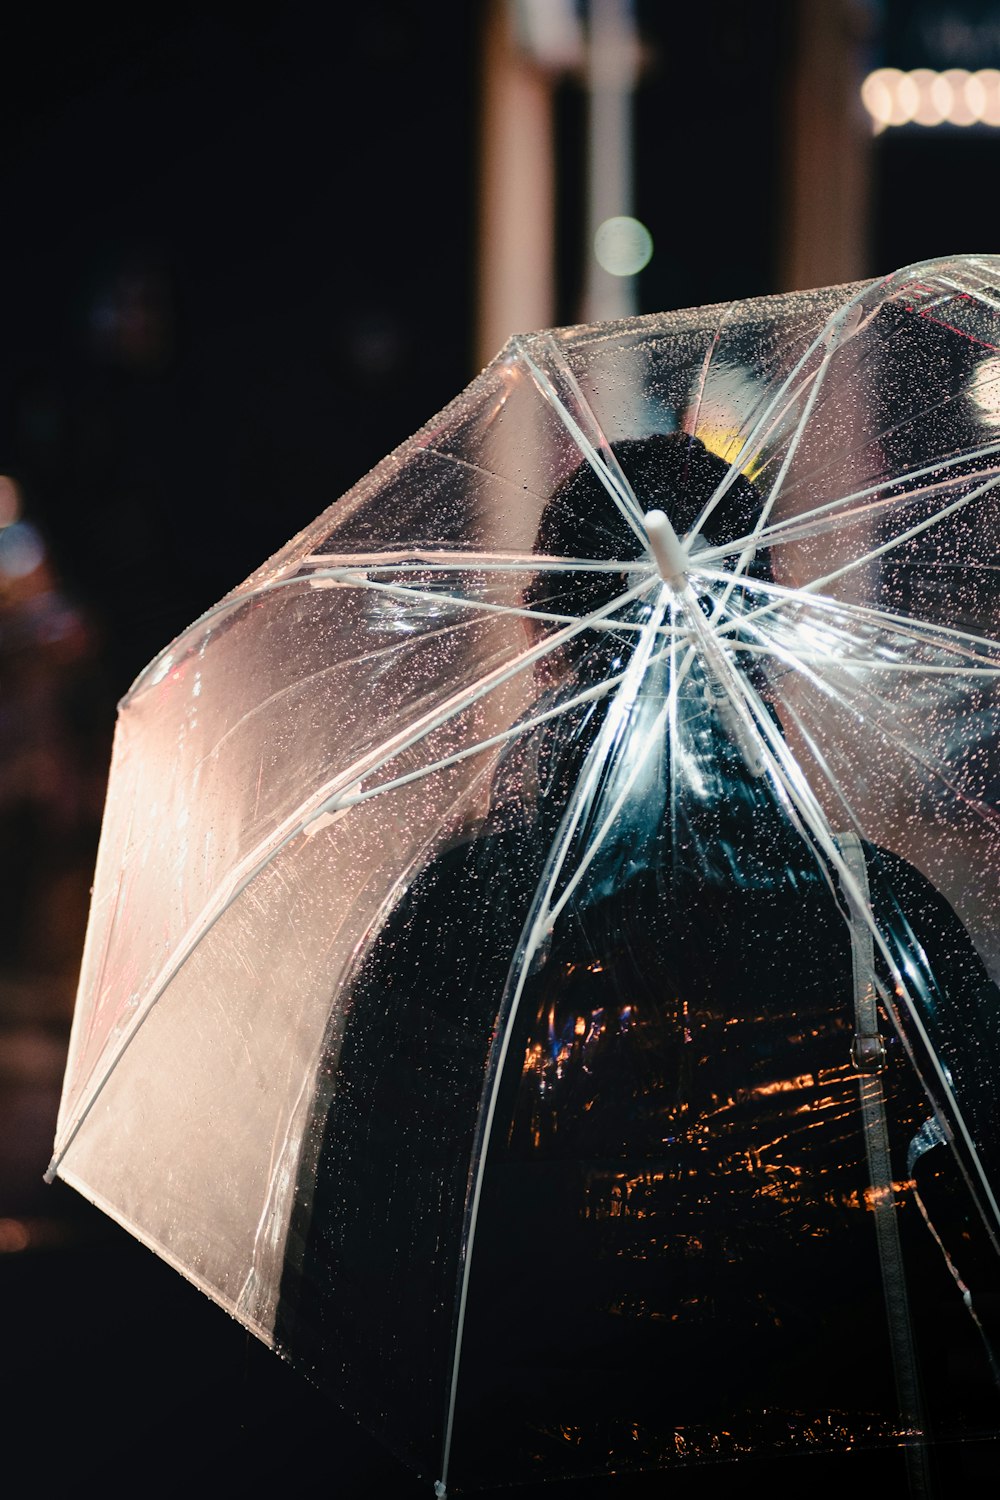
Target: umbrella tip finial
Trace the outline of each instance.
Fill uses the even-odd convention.
[[[649,547],[661,577],[674,590],[681,590],[686,583],[687,552],[668,517],[662,510],[654,509],[645,513],[644,524]]]

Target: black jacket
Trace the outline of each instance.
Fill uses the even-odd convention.
[[[728,792],[682,817],[625,817],[567,906],[523,987],[502,1074],[482,1185],[464,1318],[455,1438],[455,1471],[485,1481],[817,1451],[897,1450],[906,1426],[897,1397],[852,1040],[856,1029],[850,928],[836,878],[790,824],[767,779],[753,781],[727,744],[715,751]],[[442,1440],[484,1109],[523,929],[567,798],[600,722],[598,709],[526,738],[506,757],[485,824],[418,874],[358,962],[345,1021],[333,1028],[288,1249],[278,1336],[284,1350],[429,1473]],[[908,1290],[907,1312],[932,1434],[949,1440],[1000,1428],[987,1350],[962,1297],[971,1284],[978,1317],[989,1319],[997,1260],[957,1154],[934,1133],[930,1151],[912,1147],[938,1104],[920,1036],[892,998],[878,1007],[887,1060],[880,1077]],[[997,1182],[998,1117],[992,1084],[999,1058],[1000,997],[950,906],[910,864],[867,846],[872,911],[898,971],[907,971],[931,1047],[945,1068],[989,1175]],[[880,988],[891,998],[893,977],[880,957]]]

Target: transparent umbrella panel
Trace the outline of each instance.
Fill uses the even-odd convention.
[[[997,684],[1000,673],[1000,260],[957,256],[865,284],[517,337],[455,401],[166,649],[122,700],[53,1167],[327,1390],[443,1491],[512,1481],[800,1452],[903,1450],[917,1492],[938,1444],[1000,1434],[991,1316],[997,1304],[1000,976]]]

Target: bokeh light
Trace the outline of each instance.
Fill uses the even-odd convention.
[[[612,275],[622,277],[634,275],[643,269],[649,262],[653,253],[653,240],[649,231],[641,221],[629,216],[615,216],[604,221],[598,228],[594,237],[594,254],[601,267]]]
[[[977,126],[1000,127],[1000,70],[988,68],[972,72],[958,67],[940,71],[922,67],[906,73],[898,68],[882,67],[869,74],[861,85],[861,98],[876,134],[889,127],[913,124],[924,127],[947,125],[964,127]]]
[[[45,558],[45,546],[36,528],[26,521],[17,521],[0,531],[0,575],[7,579],[19,579],[27,577],[39,567]]]
[[[30,1237],[26,1224],[14,1218],[5,1217],[0,1219],[0,1254],[16,1253],[27,1249],[30,1243]]]
[[[0,528],[6,527],[17,521],[20,517],[22,505],[20,488],[16,481],[7,475],[0,475]]]

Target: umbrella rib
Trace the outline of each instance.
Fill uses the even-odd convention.
[[[901,749],[919,765],[935,774],[941,774],[930,761],[915,754],[905,738],[897,734],[887,733],[885,726],[886,714],[894,723],[898,717],[892,704],[865,684],[852,679],[855,699],[866,698],[879,707],[879,713],[870,718],[860,713],[848,695],[838,688],[836,682],[827,677],[822,678],[813,671],[811,661],[786,644],[771,643],[772,654],[806,679],[817,691],[841,704],[862,724],[876,726],[879,733],[889,744]],[[816,661],[829,666],[829,654],[817,653]],[[963,794],[946,778],[942,778],[959,797]],[[990,676],[1000,675],[999,667],[988,672]],[[913,671],[934,670],[914,665]],[[957,672],[964,676],[963,669],[943,669]],[[791,705],[783,700],[783,707],[791,709]],[[751,627],[758,634],[756,627]]]
[[[467,686],[436,708],[430,709],[411,726],[374,748],[335,779],[337,784],[322,798],[316,811],[322,812],[337,793],[351,787],[452,719],[495,688],[502,685],[555,650],[572,640],[583,631],[604,620],[617,609],[639,597],[648,590],[651,580],[645,579],[624,593],[537,644],[524,649],[513,661],[495,669],[476,682]]]
[[[451,595],[437,595],[430,591],[425,594],[400,586],[395,592],[403,596],[447,601],[486,611],[496,611],[547,623],[574,624],[580,617],[492,604],[486,601],[458,599]],[[374,660],[406,648],[413,640],[407,639],[321,668],[277,690],[267,700],[268,706],[301,689],[303,685],[349,666]],[[252,708],[242,715],[211,748],[192,765],[192,772],[216,755],[223,744],[247,722],[257,710]],[[422,632],[419,638],[421,645],[431,639],[462,631],[469,625],[470,621],[460,621]],[[612,633],[620,631],[637,633],[646,628],[641,622],[622,622],[603,620],[593,627]],[[395,782],[379,786],[376,791],[387,790],[402,782]],[[370,796],[370,792],[345,804],[351,805]],[[403,779],[409,781],[420,772]],[[372,584],[372,587],[389,588]]]
[[[524,341],[514,340],[515,346],[531,372],[537,387],[553,408],[601,483],[632,530],[645,547],[646,535],[642,519],[643,511],[609,444],[610,460],[603,456],[593,441],[588,437],[560,397],[551,379],[531,355]],[[559,355],[553,342],[548,340],[547,351],[580,403],[582,409],[590,418],[598,435],[598,441],[606,444],[595,417],[571,372]]]
[[[684,429],[691,437],[696,435],[707,382],[708,373],[721,339],[721,333],[735,305],[731,302],[724,307],[714,330],[711,342],[707,349],[700,369],[698,385],[694,401],[685,417]]]
[[[657,632],[652,627],[645,641],[637,647],[624,674],[619,696],[624,700],[619,714],[608,714],[587,757],[587,769],[577,783],[540,880],[510,971],[518,974],[502,1026],[498,1023],[498,1034],[487,1075],[485,1111],[481,1114],[470,1170],[470,1185],[456,1313],[454,1348],[442,1461],[442,1485],[447,1483],[454,1423],[468,1293],[485,1166],[493,1129],[499,1090],[518,1012],[532,962],[551,926],[551,897],[566,861],[573,838],[604,768],[608,749],[633,701],[647,669]],[[650,627],[669,609],[669,589],[661,584],[659,601]]]
[[[956,280],[942,273],[937,278],[943,286],[950,288],[961,298],[967,297],[980,302],[992,311],[1000,311],[1000,302],[987,296],[980,286],[973,287],[961,281]],[[941,302],[954,300],[950,294],[940,297],[933,305],[937,306]]]
[[[874,444],[884,446],[886,438],[896,435],[917,424],[925,425],[929,417],[946,409],[955,402],[966,398],[967,393],[965,389],[953,390],[916,410],[912,410],[889,425],[882,428],[875,434],[852,446],[838,451],[836,455],[810,471],[802,478],[812,480],[828,471],[834,463],[842,464],[845,459],[856,457]],[[888,338],[881,344],[879,353],[883,355],[893,340]],[[873,352],[869,352],[865,359],[874,358]],[[795,482],[792,491],[798,488],[799,481]]]
[[[582,879],[616,820],[655,740],[671,713],[671,706],[677,694],[672,690],[665,705],[650,727],[643,743],[638,747],[634,763],[623,787],[564,891],[548,916],[549,925],[554,924]],[[693,637],[704,647],[708,664],[725,692],[731,706],[737,713],[739,725],[752,741],[754,725],[733,688],[730,678],[736,674],[730,663],[723,664],[724,654],[711,635],[711,621],[706,621],[703,626],[696,623]],[[662,650],[654,656],[651,652],[647,657],[646,668],[667,653]]]
[[[240,1317],[246,1310],[246,1300],[252,1292],[259,1259],[259,1252],[266,1224],[275,1215],[271,1205],[275,1190],[276,1180],[274,1170],[269,1168],[268,1179],[271,1185],[259,1219],[254,1239],[254,1261],[245,1279],[239,1295],[238,1304],[243,1303]],[[315,1073],[321,1063],[322,1047],[314,1056],[303,1078],[299,1096],[289,1115],[289,1127],[297,1112],[299,1104],[315,1086]],[[414,856],[413,861],[398,875],[391,890],[394,897],[405,887],[405,881],[424,854],[428,845],[424,842]],[[454,796],[441,813],[440,826],[445,826],[460,806],[466,788],[463,793]],[[471,784],[476,785],[480,780],[482,773],[478,773]],[[273,1331],[273,1317],[268,1324],[268,1335]],[[275,1159],[272,1146],[272,1164]],[[262,1329],[261,1337],[265,1336]]]
[[[1000,652],[1000,641],[928,621],[915,622],[910,616],[896,614],[853,602],[773,584],[766,584],[759,580],[746,580],[740,587],[772,595],[770,602],[756,607],[743,614],[730,611],[730,618],[716,627],[720,635],[792,607],[807,608],[823,608],[892,627],[897,632],[914,641],[976,656],[973,646]],[[721,571],[717,574],[706,571],[706,576],[722,581],[728,575]]]
[[[528,553],[494,554],[473,553],[447,554],[426,554],[412,550],[401,550],[394,553],[354,554],[315,554],[303,560],[302,566],[313,564],[335,576],[357,569],[363,572],[382,571],[403,572],[407,571],[477,573],[585,571],[616,573],[633,569],[644,559],[635,557],[624,559],[596,559]]]
[[[304,676],[286,684],[270,693],[264,705],[258,705],[245,711],[191,766],[192,773],[216,756],[223,745],[264,706],[271,707],[308,685],[348,667],[371,663],[413,645],[412,638],[405,638],[376,649],[319,667]],[[463,620],[435,627],[420,634],[421,643],[460,632],[468,628],[470,621]]]
[[[852,338],[865,323],[859,321],[848,330],[844,326],[848,321],[851,310],[860,312],[862,299],[870,289],[867,285],[832,313],[822,328],[796,362],[756,421],[730,464],[728,472],[706,504],[692,529],[692,535],[699,535],[712,512],[716,509],[741,472],[760,454],[767,439],[801,395],[817,378],[827,361],[826,356],[818,369],[805,376],[800,384],[792,388],[808,362],[820,347],[826,343],[829,355],[842,345],[838,337],[845,332]]]
[[[840,463],[863,452],[874,443],[883,443],[885,438],[902,431],[914,423],[926,423],[927,417],[966,395],[964,391],[952,391],[934,402],[908,414],[903,418],[856,445],[845,449],[838,449],[836,456],[810,470],[802,479],[814,479],[828,470],[834,462]],[[902,333],[897,330],[880,341],[879,353],[883,354]],[[958,282],[953,283],[947,278],[940,276],[936,278],[941,284],[953,287],[960,295],[966,295]],[[953,301],[953,293],[948,291],[929,305],[938,305],[941,301]],[[863,356],[858,368],[874,358],[874,350],[868,350]],[[792,493],[799,487],[799,480],[791,487]],[[981,298],[988,306],[990,299]],[[977,295],[974,291],[967,295]]]
[[[808,801],[800,805],[805,812],[809,801],[815,804],[812,830],[814,837],[821,833],[820,846],[833,865],[849,902],[864,919],[892,978],[897,995],[903,1001],[949,1107],[995,1225],[1000,1227],[1000,1208],[944,1066],[939,1059],[909,988],[874,919],[850,869],[843,860],[827,820],[807,783],[802,777]],[[766,734],[781,738],[752,687],[746,683],[742,685]],[[923,1083],[921,1070],[905,1035],[899,1030],[900,1040]],[[789,793],[799,806],[793,778],[783,779]],[[853,824],[857,827],[857,820],[845,802],[845,808]],[[781,741],[784,754],[792,759],[786,745]]]
[[[791,381],[798,376],[806,362],[821,342],[821,338],[815,341],[800,359],[782,385],[765,407],[729,465],[728,471],[696,520],[691,530],[691,536],[700,535],[706,522],[745,468],[758,457],[767,439],[789,410],[816,378],[816,370],[805,376],[800,386],[794,389],[780,408],[776,404],[785,394]],[[760,431],[768,423],[765,431]]]
[[[517,619],[547,619],[578,624],[583,619],[583,615],[558,615],[516,604],[497,604],[487,598],[472,598],[467,594],[451,594],[431,588],[415,588],[409,583],[380,583],[372,577],[351,577],[351,588],[363,588],[379,594],[389,594],[394,598],[405,598],[415,603],[438,604],[456,604],[461,609],[471,609],[494,615],[512,615]],[[658,580],[652,570],[640,586],[647,588]],[[605,619],[599,623],[613,631],[620,623],[614,619]],[[622,601],[615,601],[616,608]]]
[[[950,515],[963,508],[997,484],[997,476],[991,476],[982,484],[922,521],[913,525],[890,539],[820,578],[812,580],[801,586],[803,592],[815,592],[823,589],[830,583],[890,552],[902,544],[923,533]]]
[[[312,587],[314,579],[323,580],[324,573],[318,567],[307,575],[298,573],[270,579],[249,590],[230,594],[206,611],[155,656],[139,675],[123,697],[122,706],[134,701],[142,692],[160,681],[166,669],[164,663],[172,660],[185,642],[230,613],[280,590]],[[572,559],[556,559],[526,553],[525,571],[577,570]],[[617,568],[613,561],[597,564],[581,558],[583,569],[595,568],[599,571],[624,572],[634,570],[639,559],[624,560]],[[324,554],[311,554],[302,562],[327,565],[329,560]],[[371,555],[376,561],[373,566],[385,561],[387,566],[396,554],[377,553]],[[329,567],[329,581],[337,583],[345,567]],[[358,560],[358,554],[347,554],[347,567],[353,566]],[[410,550],[397,554],[403,559],[413,561],[415,554]],[[451,556],[476,559],[480,554],[451,554]],[[489,571],[482,566],[470,566],[466,571]],[[494,554],[499,561],[507,561],[508,554]],[[509,554],[511,561],[518,555]]]
[[[981,814],[989,813],[989,821],[1000,822],[1000,813],[980,799],[969,796],[952,776],[948,775],[942,765],[917,752],[899,724],[898,712],[879,695],[868,689],[862,689],[858,696],[866,698],[877,707],[883,717],[878,726],[878,732],[888,745],[899,750],[904,756],[942,785],[965,807],[978,809]],[[860,714],[856,713],[857,721],[867,723]]]
[[[448,604],[478,612],[499,614],[518,618],[568,624],[586,623],[584,617],[536,610],[523,606],[498,603],[465,595],[418,588],[403,584],[394,585],[361,577],[350,580],[351,586],[408,600],[439,604]],[[646,627],[637,622],[625,622],[606,617],[592,622],[590,628],[604,629],[613,632],[620,630],[641,630]],[[658,583],[657,575],[651,571],[637,586],[640,593]],[[613,602],[613,608],[621,607],[628,601],[625,595]]]
[[[785,477],[797,451],[837,345],[830,339],[792,436],[788,444],[780,467],[745,547],[740,554],[731,573],[730,580],[724,587],[722,594],[714,600],[712,621],[717,621],[734,589],[736,579],[745,575],[747,567],[758,550],[760,534],[766,526],[768,517],[778,497]]]
[[[598,701],[620,684],[626,675],[622,672],[600,682],[536,716],[521,721],[509,728],[440,759],[372,788],[356,793],[347,792],[337,799],[336,810],[338,814],[370,799],[422,779],[431,774],[450,767],[484,751],[506,743],[532,730],[585,704]]]
[[[981,801],[970,797],[942,767],[915,749],[911,735],[906,726],[900,726],[897,707],[866,684],[853,682],[854,700],[826,679],[821,679],[793,656],[785,656],[787,664],[798,671],[820,692],[832,697],[870,732],[872,726],[887,744],[937,780],[962,803],[968,806],[982,806]],[[857,705],[865,700],[878,710],[870,715],[863,714]],[[1000,815],[990,808],[991,817],[996,820]],[[968,736],[964,742],[967,749],[970,742]],[[1000,675],[999,671],[990,675]],[[796,722],[801,724],[796,714]]]
[[[785,518],[764,527],[757,539],[758,545],[773,546],[777,543],[826,534],[826,527],[811,527],[809,523],[820,517],[831,523],[830,530],[893,505],[899,505],[926,498],[935,493],[951,488],[958,482],[981,478],[982,474],[946,478],[935,484],[924,485],[914,490],[896,491],[896,487],[933,473],[1000,452],[1000,443],[981,447],[903,475],[887,483],[874,485]],[[746,547],[752,534],[725,544],[705,548],[698,553],[699,562],[731,556]],[[877,496],[876,503],[845,512],[842,508]],[[990,471],[991,476],[1000,475],[1000,464]]]
[[[890,661],[872,656],[860,656],[853,652],[843,665],[848,668],[857,668],[870,672],[909,674],[917,676],[933,676],[990,679],[1000,677],[1000,665],[993,667],[964,667]],[[757,655],[777,655],[786,660],[809,665],[816,664],[830,666],[830,656],[820,651],[798,651],[793,644],[788,644],[783,653],[772,646],[743,649]]]
[[[815,741],[811,733],[793,704],[786,702],[782,705],[783,711],[793,723],[809,749],[826,780],[828,787],[835,793],[849,823],[860,836],[861,830],[857,820],[833,774],[826,755]]]
[[[886,964],[898,994],[905,1002],[912,1022],[943,1091],[996,1225],[1000,1228],[1000,1208],[944,1067],[937,1055],[909,989],[870,911],[853,874],[841,855],[827,818],[783,738],[751,684],[737,677],[740,690],[771,749],[770,759],[782,785],[826,858],[833,866],[848,900],[863,917]],[[920,1070],[905,1038],[902,1034],[901,1039],[920,1075]]]
[[[860,655],[852,637],[848,636],[839,664],[846,669],[858,667],[867,670],[965,677],[992,677],[1000,675],[1000,665],[952,665],[894,660],[872,654]],[[733,641],[730,648],[759,656],[778,655],[785,659],[806,662],[816,661],[831,666],[830,651],[798,647],[793,639],[777,641],[760,631],[757,623],[765,611],[761,609],[740,615],[730,609],[728,619],[716,629],[719,636],[744,627],[749,628],[758,638],[757,644]],[[944,652],[972,657],[974,663],[981,659],[963,646],[948,640],[939,640],[932,634],[922,634],[919,630],[902,628],[908,624],[906,617],[894,617],[858,606],[844,605],[834,602],[834,608],[843,614],[856,615],[884,628],[889,627],[895,635],[904,637],[911,643]],[[983,640],[979,643],[1000,651],[1000,643]],[[823,604],[829,602],[822,598],[801,602],[806,607],[811,603]],[[793,633],[796,628],[794,622],[788,622],[787,628]],[[944,627],[940,627],[943,634],[955,634]]]
[[[945,481],[903,494],[886,495],[875,501],[827,514],[822,519],[805,516],[784,521],[779,528],[761,534],[758,544],[774,551],[780,546],[836,536],[853,527],[878,518],[891,508],[898,513],[930,499],[954,494],[961,486],[982,479],[982,474]],[[731,557],[739,549],[740,540],[712,550],[710,558],[707,548],[698,557],[707,561]],[[990,479],[1000,478],[1000,464],[990,470]]]
[[[791,393],[786,403],[775,413],[774,406],[788,382],[779,391],[765,409],[730,463],[726,474],[700,513],[690,531],[691,538],[701,535],[706,523],[740,475],[759,455],[772,430],[782,421],[786,413],[815,379],[817,372],[813,371],[803,379],[801,386]],[[752,446],[760,427],[773,412],[773,417],[755,449]],[[813,352],[814,346],[802,358],[792,375],[799,371],[806,358]]]
[[[553,926],[571,899],[603,845],[625,803],[639,773],[643,768],[649,754],[662,732],[670,713],[670,696],[648,728],[643,740],[636,749],[634,759],[623,786],[616,796],[604,820],[596,831],[559,897],[546,913],[546,923],[549,928]]]
[[[851,339],[871,317],[863,321],[858,317],[848,326],[850,312],[860,314],[864,289],[835,312],[786,378],[773,400],[761,415],[716,491],[706,504],[692,529],[692,537],[699,535],[705,523],[735,481],[738,474],[759,452],[767,438],[808,385],[811,387],[789,448],[751,537],[759,536],[801,437],[802,432],[834,353],[843,346],[844,335]],[[753,444],[770,411],[774,410],[779,399],[821,344],[827,345],[819,367],[796,388],[761,436],[756,451],[745,457],[747,447]],[[722,594],[713,604],[711,624],[716,622],[760,543],[743,550],[733,572],[727,574]],[[679,670],[679,681],[685,677],[693,658],[693,645]]]
[[[671,637],[664,653],[669,657],[668,681],[669,687],[667,699],[670,741],[673,752],[668,756],[669,788],[668,804],[670,819],[670,849],[675,852],[678,848],[680,763],[677,751],[682,744],[678,719],[679,697],[679,671],[676,630]],[[675,623],[678,610],[678,600],[676,596],[671,601],[671,622]]]
[[[668,719],[674,717],[677,695],[672,683],[664,708],[659,712],[637,748],[633,763],[622,789],[615,798],[612,806],[555,905],[548,911],[547,924],[551,928],[565,908],[603,844],[622,808],[640,771]],[[649,645],[643,666],[643,673],[671,653],[671,646],[654,652],[652,646],[656,631],[662,628],[659,624],[650,632]],[[669,602],[672,613],[674,602],[672,598]]]
[[[794,493],[805,479],[812,479],[827,471],[833,462],[842,463],[845,457],[856,456],[877,441],[883,441],[885,437],[902,430],[916,421],[923,422],[932,413],[941,409],[960,397],[965,392],[952,392],[930,405],[924,407],[918,412],[908,414],[905,419],[881,430],[876,437],[867,439],[853,447],[838,450],[836,458],[814,468],[788,488],[785,493]],[[829,320],[823,332],[807,351],[776,394],[771,404],[777,401],[788,384],[825,336],[829,336],[834,331],[831,326],[838,315],[843,315],[852,304],[860,311],[861,300],[869,288],[863,288],[852,301],[846,304]],[[767,416],[767,408],[733,463],[741,468],[758,456],[756,452],[746,458],[746,445],[754,440],[757,428]],[[735,480],[730,474],[723,482],[720,495],[712,497],[706,509],[713,508]],[[973,459],[989,449],[978,448],[959,456],[954,462],[960,462],[965,458]],[[870,313],[852,330],[852,337],[868,325],[875,313]],[[870,351],[862,356],[862,363],[872,357]],[[762,441],[767,437],[776,424],[772,422]],[[701,526],[705,518],[704,512],[696,525]],[[778,415],[783,416],[789,402]],[[886,340],[881,347],[885,348],[890,340]]]
[[[835,465],[841,468],[846,461],[863,453],[874,444],[883,442],[886,437],[903,429],[909,424],[918,421],[925,421],[929,414],[947,405],[954,399],[954,395],[950,394],[916,414],[912,414],[891,426],[880,429],[876,435],[864,437],[856,443],[837,447],[835,454],[825,461],[812,467],[786,489],[786,493],[795,494],[804,482],[813,482],[820,476],[825,474]],[[878,341],[878,353],[881,358],[903,334],[899,329]],[[875,349],[869,348],[862,352],[854,368],[853,374],[857,377],[875,357]]]

